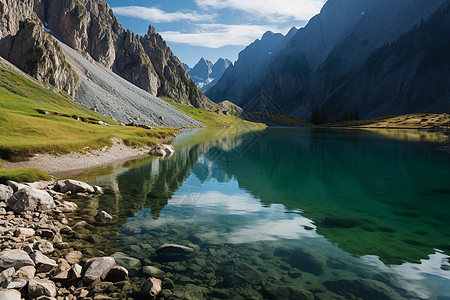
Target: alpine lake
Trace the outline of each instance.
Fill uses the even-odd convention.
[[[164,290],[159,298],[172,299],[364,299],[425,299],[450,300],[450,154],[435,150],[449,140],[441,133],[412,130],[382,130],[301,128],[276,128],[256,129],[226,128],[220,129],[185,130],[172,142],[177,152],[170,158],[152,157],[120,166],[92,171],[76,178],[104,188],[107,193],[99,198],[75,200],[81,209],[71,216],[75,222],[87,221],[87,225],[74,228],[74,233],[68,237],[70,246],[88,256],[107,256],[118,252],[139,260],[141,266],[159,267]],[[104,293],[116,299],[133,298],[146,278],[138,264],[130,273],[130,281],[109,287]],[[159,258],[155,252],[163,243],[173,243],[196,249],[193,254],[174,261]],[[100,226],[93,221],[93,216],[102,209],[115,217],[111,223]]]

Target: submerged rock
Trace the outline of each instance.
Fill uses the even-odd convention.
[[[98,213],[94,218],[96,221],[102,224],[105,224],[111,221],[114,218],[111,215],[104,211],[102,211]]]
[[[176,259],[185,257],[190,255],[196,251],[192,248],[180,245],[166,243],[162,245],[156,250],[156,254],[160,257],[165,258],[172,258]]]
[[[142,269],[143,274],[153,277],[155,277],[161,279],[164,277],[165,273],[165,272],[156,267],[152,266],[144,266]]]
[[[83,254],[79,251],[72,251],[67,254],[66,255],[65,257],[68,263],[73,265],[76,264],[80,263],[81,259],[83,258]]]
[[[153,277],[149,277],[144,283],[141,288],[139,292],[140,295],[147,296],[154,298],[162,291],[162,281],[159,279]]]
[[[125,254],[121,252],[117,252],[112,255],[112,256],[115,260],[117,264],[117,265],[121,266],[127,269],[129,273],[130,276],[134,276],[134,275],[138,274],[139,271],[141,267],[141,263],[138,259],[128,256]]]
[[[270,284],[262,288],[265,300],[266,299],[289,300],[293,299],[300,300],[314,300],[314,296],[311,292],[297,289],[290,286],[281,286]]]
[[[47,192],[29,187],[24,187],[16,192],[13,196],[8,199],[7,202],[8,207],[18,213],[30,211],[44,211],[56,208],[55,202],[51,196]]]
[[[86,183],[79,181],[69,179],[65,180],[59,180],[55,186],[55,190],[64,193],[71,192],[72,194],[81,193],[89,193],[94,194],[95,190],[92,186]]]
[[[12,267],[17,270],[24,266],[35,266],[34,262],[33,261],[25,251],[16,249],[14,250],[9,250],[1,252],[0,253],[0,273],[4,270]]]
[[[325,287],[335,293],[343,296],[348,299],[361,298],[367,300],[392,299],[402,299],[399,293],[392,288],[381,282],[369,279],[358,279],[354,280],[346,280],[328,281],[324,283]]]
[[[128,279],[128,270],[123,267],[119,266],[115,266],[109,271],[105,279],[106,281],[113,282],[117,282],[124,281]]]

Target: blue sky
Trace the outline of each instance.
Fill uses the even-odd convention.
[[[182,0],[168,0],[160,1],[138,0],[106,0],[124,27],[138,34],[143,35],[147,32],[148,25],[152,24],[163,37],[174,53],[183,62],[193,67],[202,56],[214,62],[220,57],[227,58],[234,62],[239,52],[254,40],[260,38],[264,32],[269,30],[286,34],[291,27],[303,27],[311,17],[318,13],[326,0]]]

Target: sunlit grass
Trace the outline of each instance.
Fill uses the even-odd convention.
[[[177,129],[173,128],[157,128],[149,130],[141,128],[120,126],[113,120],[98,114],[72,101],[67,95],[55,93],[24,77],[8,69],[0,67],[0,157],[11,160],[21,160],[38,153],[68,153],[74,151],[81,151],[101,148],[106,145],[111,145],[111,138],[116,137],[123,140],[128,145],[133,146],[154,145],[161,139],[174,135]],[[102,121],[115,126],[104,126],[78,121],[74,118],[39,114],[36,110],[43,110],[98,121]]]
[[[6,181],[11,180],[18,182],[33,182],[41,180],[50,180],[50,176],[44,172],[38,169],[32,168],[18,168],[14,169],[0,169],[0,183],[6,183]]]
[[[178,109],[189,115],[195,119],[201,122],[206,126],[212,128],[225,127],[256,126],[264,126],[264,125],[256,123],[249,122],[235,116],[218,114],[218,113],[197,108],[177,103],[171,99],[167,98],[162,98],[166,101]]]

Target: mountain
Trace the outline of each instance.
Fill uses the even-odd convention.
[[[232,64],[231,60],[220,58],[218,59],[215,64],[208,60],[201,58],[197,64],[193,68],[189,70],[189,74],[194,81],[203,93],[205,92],[215,84],[216,80],[220,79],[224,73]]]
[[[191,68],[186,64],[184,63],[182,63],[183,66],[187,72],[189,72]]]
[[[314,17],[271,57],[262,70],[252,76],[251,81],[256,82],[245,95],[234,92],[236,85],[231,82],[222,85],[216,84],[215,88],[222,87],[219,92],[211,90],[206,94],[215,101],[226,99],[230,100],[249,110],[258,110],[263,107],[305,119],[314,119],[318,122],[372,117],[387,114],[402,114],[427,111],[434,112],[449,111],[450,105],[448,99],[450,91],[446,67],[448,63],[445,43],[449,25],[447,19],[443,16],[449,5],[449,0],[374,1],[370,0],[329,0],[318,15]],[[430,62],[430,57],[434,58],[436,69]]]
[[[89,59],[98,63],[154,96],[163,96],[176,99],[182,103],[204,108],[211,107],[212,103],[199,91],[180,62],[154,28],[150,25],[147,34],[140,36],[122,27],[106,2],[99,0],[79,0],[75,1],[63,0],[26,0],[22,1],[8,0],[0,0],[0,52],[2,56],[39,80],[74,96],[80,84],[79,80],[66,60],[63,53],[54,36]]]
[[[224,73],[214,86],[205,92],[208,97],[215,102],[219,102],[228,99],[239,105],[244,104],[247,94],[256,86],[258,82],[262,80],[262,73],[273,54],[286,44],[289,40],[298,31],[294,26],[285,37],[279,33],[274,33],[270,31],[266,32],[262,37],[251,44],[239,53],[238,59],[235,64],[229,67]]]

